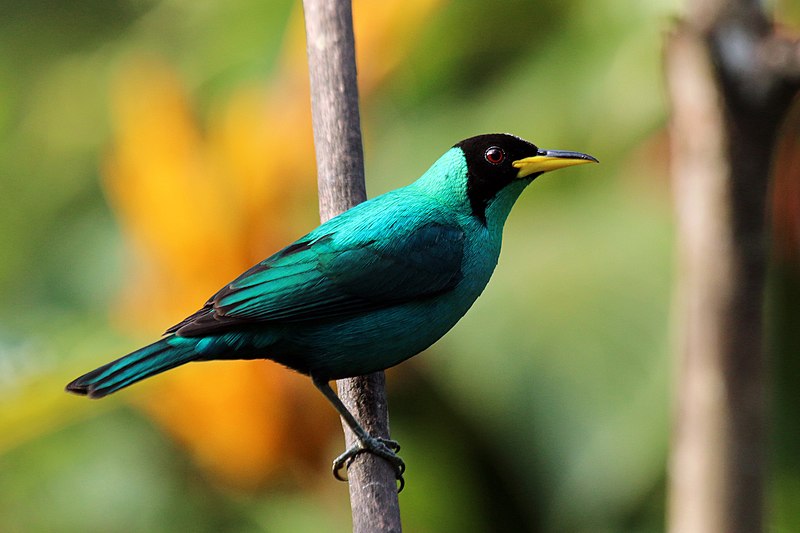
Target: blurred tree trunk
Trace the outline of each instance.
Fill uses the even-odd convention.
[[[349,0],[303,0],[305,17],[312,103],[312,117],[318,173],[320,216],[324,221],[365,200],[366,196],[351,4]],[[394,468],[387,462],[371,454],[359,454],[347,470],[354,532],[400,532],[401,526]],[[348,409],[371,435],[389,438],[388,417],[384,372],[378,372],[370,375],[337,381],[339,396]],[[355,443],[355,436],[343,421],[347,448]]]
[[[666,69],[672,108],[671,132],[673,176],[678,224],[678,274],[676,300],[678,370],[673,440],[670,460],[668,521],[670,533],[756,533],[763,530],[767,393],[762,309],[767,257],[766,206],[772,155],[780,125],[800,84],[800,45],[778,37],[758,0],[696,0],[689,3],[687,13],[669,37],[666,52]]]

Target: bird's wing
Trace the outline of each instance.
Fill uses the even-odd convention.
[[[459,226],[427,220],[406,230],[395,229],[404,226],[403,221],[392,229],[381,227],[360,227],[355,236],[346,228],[337,228],[331,233],[315,231],[253,267],[213,296],[202,309],[167,331],[185,336],[199,335],[256,322],[273,321],[281,322],[326,319],[383,308],[419,299],[425,299],[451,290],[460,280],[465,234]]]

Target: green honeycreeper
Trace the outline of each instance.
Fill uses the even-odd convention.
[[[362,375],[392,367],[426,349],[454,326],[482,292],[496,266],[500,252],[503,226],[518,196],[538,175],[551,170],[598,160],[583,153],[542,149],[522,139],[508,134],[488,134],[465,139],[446,152],[417,182],[354,206],[243,273],[211,297],[201,309],[167,330],[160,340],[75,379],[65,387],[68,391],[98,399],[146,378],[189,362],[220,359],[270,359],[308,376],[334,406],[360,441],[334,461],[334,474],[340,479],[339,470],[365,450],[391,462],[402,485],[403,461],[394,453],[400,449],[396,442],[368,435],[329,386],[330,380]]]

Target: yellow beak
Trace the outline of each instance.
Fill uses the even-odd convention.
[[[516,178],[523,178],[536,173],[541,173],[566,167],[588,163],[598,163],[597,159],[590,155],[578,152],[554,150],[547,150],[539,149],[538,155],[514,161],[511,165],[519,170]]]

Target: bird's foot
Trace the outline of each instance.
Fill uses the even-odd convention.
[[[391,464],[395,471],[395,476],[399,483],[398,492],[401,492],[404,486],[404,480],[403,475],[405,471],[405,463],[397,454],[400,449],[399,443],[393,440],[377,437],[368,436],[368,438],[359,441],[334,460],[332,468],[333,474],[336,479],[342,481],[347,481],[347,477],[342,477],[341,472],[344,468],[345,472],[360,453],[370,453],[382,458]]]

